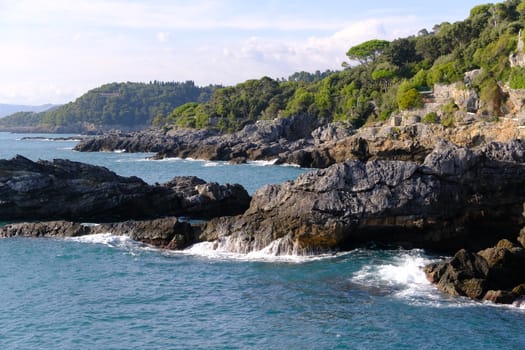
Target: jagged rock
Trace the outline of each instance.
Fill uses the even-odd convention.
[[[513,288],[512,291],[515,294],[519,296],[521,296],[525,295],[525,283],[523,283]]]
[[[153,186],[136,177],[121,177],[105,168],[66,160],[41,161],[35,162],[20,156],[8,160],[0,160],[0,220],[6,221],[19,220],[46,220],[55,219],[97,221],[116,221],[130,219],[153,218],[168,216],[190,216],[200,218],[209,218],[215,216],[240,214],[248,207],[250,198],[245,190],[239,185],[230,185],[206,184],[202,181],[193,189],[196,193],[183,192],[177,185],[177,178],[165,185]]]
[[[523,247],[525,247],[525,226],[520,232],[519,237],[518,235],[518,240]]]
[[[454,295],[466,296],[475,299],[492,301],[498,303],[510,304],[523,294],[525,284],[525,249],[517,246],[507,240],[502,240],[495,246],[476,253],[469,252],[463,249],[457,252],[454,257],[445,261],[429,264],[424,269],[428,279],[438,287],[443,292]]]
[[[174,157],[229,161],[236,163],[248,160],[272,160],[277,159],[276,164],[290,163],[306,167],[324,168],[350,159],[369,160],[374,159],[398,160],[422,162],[440,140],[444,139],[465,147],[478,147],[494,141],[507,142],[513,139],[525,138],[525,129],[518,128],[519,121],[504,117],[500,122],[487,122],[464,112],[463,123],[451,129],[439,124],[425,124],[419,123],[394,127],[388,125],[364,127],[354,131],[346,124],[336,123],[319,126],[320,121],[305,115],[269,120],[260,120],[233,134],[219,134],[213,131],[186,129],[174,129],[167,131],[150,129],[133,133],[112,133],[92,138],[85,138],[74,148],[78,151],[106,151],[123,150],[129,152],[156,152],[154,159]],[[442,95],[437,88],[438,96]],[[469,118],[473,120],[465,122]]]
[[[325,143],[332,143],[350,136],[355,132],[349,125],[341,123],[329,123],[331,124],[324,125],[312,131],[311,135],[314,141],[314,145],[319,145]]]
[[[500,304],[511,304],[515,301],[517,296],[511,291],[497,290],[498,291],[493,290],[489,290],[485,295],[482,300],[489,301]]]
[[[488,263],[480,256],[462,249],[455,254],[453,258],[446,262],[436,263],[430,264],[425,267],[425,272],[428,278],[432,283],[436,284],[437,288],[446,293],[458,296],[467,296],[475,299],[479,299],[483,297],[487,291],[486,277],[488,270]]]
[[[524,282],[525,282],[525,269],[522,267],[525,266],[525,249],[523,248],[513,246],[509,248],[509,242],[500,242],[494,247],[485,249],[477,253],[487,261],[489,269],[486,278],[489,284],[489,287],[493,289],[510,289]]]
[[[481,150],[475,152],[442,141],[422,164],[398,161],[348,161],[302,175],[294,181],[264,187],[256,192],[248,209],[243,215],[228,219],[211,220],[203,232],[202,239],[213,240],[219,237],[229,236],[240,243],[239,251],[260,249],[278,238],[289,237],[299,249],[305,252],[346,248],[365,242],[377,241],[389,244],[454,251],[462,247],[478,250],[496,243],[500,238],[510,238],[523,226],[522,207],[525,197],[525,164],[503,161],[513,149],[500,147],[502,151],[488,155]],[[524,145],[516,142],[516,147]]]
[[[74,149],[78,151],[91,151],[124,150],[128,152],[157,152],[155,159],[170,157],[175,157],[230,161],[234,159],[269,160],[278,158],[280,154],[291,152],[301,149],[314,141],[304,141],[310,138],[310,134],[319,125],[317,119],[306,115],[282,118],[272,120],[260,120],[253,124],[247,125],[241,131],[231,134],[224,134],[220,135],[215,132],[202,130],[176,129],[164,133],[159,130],[149,130],[142,132],[123,134],[110,134],[81,141]]]
[[[162,186],[169,188],[176,193],[181,199],[181,204],[184,209],[186,215],[191,217],[206,218],[235,215],[244,212],[247,208],[251,198],[243,187],[238,184],[230,184],[220,185],[214,182],[208,183],[201,179],[193,176],[188,176],[184,177],[177,177]]]

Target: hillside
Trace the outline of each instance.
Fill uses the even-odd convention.
[[[426,122],[453,125],[456,118],[472,113],[481,118],[492,120],[508,114],[514,115],[521,113],[521,104],[513,100],[510,92],[525,88],[525,55],[518,48],[518,35],[525,26],[525,1],[509,0],[501,3],[475,6],[464,21],[437,24],[431,30],[423,29],[416,35],[391,41],[371,40],[350,48],[347,53],[349,62],[343,63],[343,70],[326,74],[315,79],[304,78],[281,81],[265,77],[259,80],[250,80],[235,86],[216,90],[208,102],[187,104],[177,108],[170,113],[156,118],[154,122],[158,125],[214,129],[223,132],[234,132],[257,120],[302,115],[314,116],[321,123],[336,121],[346,122],[357,128],[367,123],[381,123],[392,117],[407,117],[411,111]],[[434,89],[453,86],[449,91],[465,91],[465,98],[477,101],[475,106],[452,95],[435,104]]]
[[[188,102],[207,101],[215,87],[211,86],[202,88],[195,85],[192,81],[182,82],[155,82],[147,83],[115,83],[107,84],[89,91],[73,102],[48,111],[38,113],[20,112],[6,117],[0,120],[0,129],[7,129],[67,132],[76,132],[97,131],[111,129],[119,129],[130,130],[139,129],[149,126],[156,116],[168,113],[178,106]]]
[[[46,111],[52,108],[56,107],[56,105],[49,104],[39,105],[22,105],[4,104],[0,104],[0,118],[16,113],[21,112],[41,112]]]
[[[257,121],[301,115],[316,119],[318,125],[333,122],[344,122],[356,129],[364,125],[379,124],[392,120],[398,124],[409,118],[427,123],[439,123],[450,127],[462,119],[475,117],[488,121],[505,116],[521,117],[524,98],[520,98],[520,91],[525,88],[525,54],[523,50],[523,38],[519,34],[525,26],[525,0],[508,0],[500,3],[479,5],[471,9],[469,17],[460,22],[436,24],[431,30],[422,29],[416,35],[391,41],[371,40],[349,48],[347,52],[348,62],[342,62],[343,70],[310,73],[299,72],[282,81],[266,77],[256,80],[251,80],[229,87],[196,87],[193,82],[140,84],[136,83],[108,84],[90,91],[75,101],[49,112],[37,114],[17,114],[0,120],[0,128],[27,126],[59,131],[75,129],[81,131],[115,129],[139,129],[152,125],[168,128],[175,127],[209,129],[223,133],[231,133]]]

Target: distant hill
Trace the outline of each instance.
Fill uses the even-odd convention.
[[[206,102],[210,98],[215,86],[200,87],[196,86],[193,81],[179,82],[155,82],[146,83],[110,83],[89,91],[74,101],[50,110],[37,112],[19,112],[0,119],[0,130],[19,131],[80,132],[99,131],[112,129],[135,130],[149,126],[156,116],[167,114],[180,105],[190,102]]]
[[[19,112],[34,112],[36,113],[43,112],[55,107],[58,107],[58,105],[49,104],[39,105],[22,105],[4,104],[0,104],[0,118]]]

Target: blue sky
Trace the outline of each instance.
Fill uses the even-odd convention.
[[[452,22],[465,19],[472,7],[485,2],[477,0],[404,1],[294,0],[214,0],[149,0],[0,0],[0,103],[32,104],[63,103],[73,100],[88,90],[109,82],[134,81],[148,82],[153,80],[174,81],[194,80],[198,85],[215,84],[232,85],[248,79],[269,76],[273,78],[286,77],[297,71],[339,69],[348,48],[361,42],[376,38],[390,40],[415,34],[421,29],[446,21]]]

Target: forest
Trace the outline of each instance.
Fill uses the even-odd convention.
[[[0,119],[0,127],[29,126],[43,125],[54,126],[64,126],[85,123],[96,125],[137,128],[150,126],[155,117],[168,114],[176,107],[189,102],[206,102],[218,86],[197,87],[193,81],[179,82],[162,82],[154,81],[147,83],[110,83],[89,91],[74,101],[54,109],[40,113],[20,112]]]

